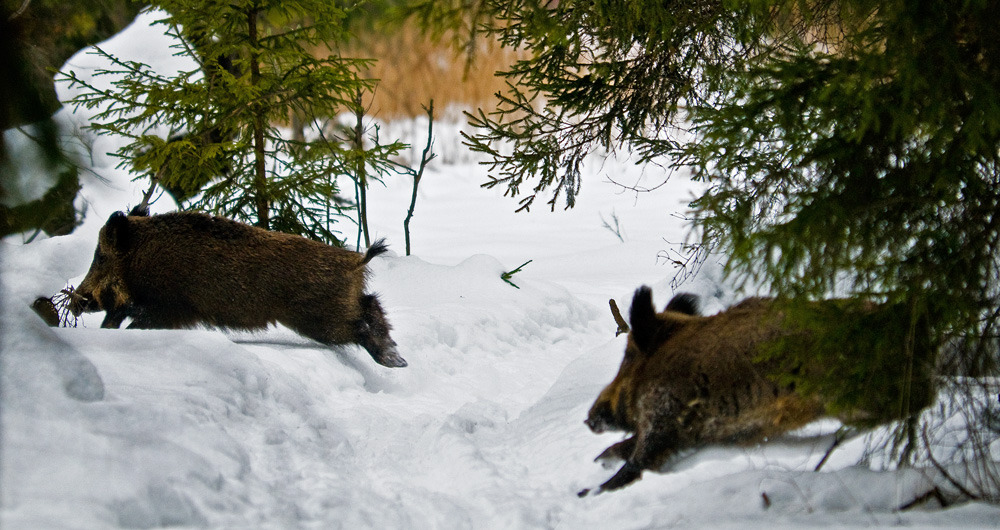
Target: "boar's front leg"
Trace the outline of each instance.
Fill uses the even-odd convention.
[[[647,469],[657,469],[671,457],[676,451],[675,443],[677,439],[676,432],[665,429],[653,429],[638,434],[633,438],[635,442],[632,454],[628,456],[620,469],[607,481],[601,485],[597,493],[619,489],[626,486],[639,479],[643,471]]]
[[[610,462],[615,461],[620,461],[625,460],[634,453],[636,441],[636,437],[632,436],[607,448],[599,455],[595,458],[595,462],[600,462],[606,467],[611,467]]]
[[[119,306],[117,307],[110,308],[106,311],[106,315],[102,323],[100,328],[113,329],[119,329],[125,318],[129,317],[131,313],[129,306]]]
[[[121,312],[117,312],[108,311],[104,319],[101,324],[101,328],[112,329],[118,329],[121,325],[124,319],[128,316]]]
[[[595,493],[614,490],[625,487],[639,479],[645,469],[657,469],[677,452],[671,441],[673,437],[669,433],[659,432],[652,435],[644,436],[635,443],[635,449],[613,476],[598,489]]]
[[[677,453],[681,439],[680,424],[671,412],[679,409],[675,400],[654,393],[641,400],[638,412],[639,420],[635,436],[608,448],[601,456],[622,456],[625,461],[619,470],[595,492],[597,494],[622,488],[639,479],[645,469],[658,469]],[[589,491],[585,490],[578,493],[581,497],[587,495]]]
[[[601,493],[605,491],[612,491],[626,486],[639,479],[643,471],[642,467],[630,461],[626,461],[614,476],[600,486],[596,493]]]
[[[129,329],[166,329],[170,326],[160,325],[150,317],[147,311],[142,310],[131,304],[130,304],[107,311],[106,316],[101,326],[103,328],[109,328],[118,329],[126,318],[131,318],[131,323],[126,327]]]
[[[592,493],[596,494],[622,488],[639,479],[643,471],[647,469],[658,469],[671,456],[676,453],[675,438],[668,433],[660,431],[652,433],[640,433],[633,437],[613,445],[604,451],[596,460],[601,460],[621,457],[626,461],[613,476]],[[585,489],[577,493],[579,497],[584,497],[591,493],[590,489]],[[631,454],[625,455],[624,450],[631,450]]]

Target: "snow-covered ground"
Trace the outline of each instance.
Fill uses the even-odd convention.
[[[358,346],[330,350],[279,327],[256,335],[203,331],[99,330],[102,314],[87,315],[79,328],[49,328],[27,307],[33,299],[79,282],[89,267],[99,228],[111,212],[137,204],[145,183],[131,183],[106,153],[115,149],[113,138],[84,141],[95,172],[84,176],[87,222],[72,235],[24,243],[16,236],[2,242],[2,420],[0,529],[200,528],[615,529],[682,527],[734,528],[871,527],[996,528],[1000,510],[984,503],[896,510],[933,487],[933,473],[918,469],[881,471],[857,465],[865,446],[863,437],[842,445],[819,474],[811,471],[830,443],[835,422],[819,422],[792,436],[753,448],[709,448],[684,458],[668,473],[650,473],[624,490],[580,499],[576,492],[598,485],[613,474],[592,459],[621,435],[594,435],[582,424],[589,406],[617,370],[624,346],[607,306],[611,297],[625,310],[637,286],[652,285],[658,305],[667,302],[677,270],[668,258],[688,230],[681,218],[695,187],[679,174],[651,195],[626,192],[608,181],[654,185],[665,175],[612,159],[594,158],[576,210],[551,213],[540,204],[532,213],[513,213],[516,204],[495,190],[480,190],[486,171],[459,154],[454,126],[439,125],[438,151],[450,150],[452,164],[433,163],[422,183],[412,228],[413,256],[403,256],[402,223],[411,194],[409,177],[393,177],[370,191],[370,222],[376,235],[387,237],[396,253],[373,261],[371,288],[380,293],[408,368],[379,367]],[[104,47],[127,58],[169,66],[168,41],[148,26],[148,16]],[[711,260],[680,289],[705,296],[706,311],[717,311],[741,296],[721,278],[719,265]],[[515,290],[499,274],[531,260],[514,278]],[[624,243],[601,223],[618,217]],[[76,127],[86,118],[63,112],[58,120]],[[78,55],[67,66],[81,69],[94,59]],[[174,208],[161,199],[155,213]]]

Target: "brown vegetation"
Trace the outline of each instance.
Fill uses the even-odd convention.
[[[450,46],[448,38],[435,39],[422,33],[413,23],[389,29],[364,31],[355,42],[341,52],[346,56],[378,59],[365,74],[379,81],[374,98],[366,97],[366,103],[371,102],[368,114],[384,120],[420,116],[424,114],[423,108],[433,99],[438,109],[460,108],[467,109],[479,107],[489,109],[495,105],[494,94],[505,89],[504,80],[493,74],[508,67],[518,58],[518,53],[500,46],[484,37],[480,37],[471,56]]]

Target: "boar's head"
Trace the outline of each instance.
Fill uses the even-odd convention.
[[[124,258],[129,252],[132,242],[128,218],[121,212],[114,212],[100,232],[98,243],[91,266],[85,278],[72,294],[69,308],[76,317],[85,312],[105,311],[109,314],[129,304],[130,298],[124,279]]]
[[[630,330],[623,360],[616,377],[600,394],[590,410],[586,423],[593,432],[598,433],[613,430],[632,432],[636,431],[634,405],[636,392],[647,366],[655,356],[660,346],[665,342],[697,312],[697,299],[694,295],[682,293],[675,296],[662,313],[657,313],[653,305],[651,288],[644,286],[635,292],[630,312]]]

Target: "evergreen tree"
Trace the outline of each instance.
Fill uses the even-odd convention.
[[[581,187],[580,167],[589,152],[626,145],[642,154],[642,160],[691,169],[708,190],[692,204],[696,230],[705,244],[727,253],[732,274],[764,283],[785,300],[815,300],[847,287],[865,310],[843,311],[835,329],[849,330],[855,344],[880,344],[877,334],[906,341],[911,352],[920,344],[940,345],[966,374],[996,374],[1000,275],[1000,12],[996,3],[983,0],[956,3],[938,0],[692,1],[555,0],[431,1],[418,3],[414,9],[428,24],[487,28],[505,44],[529,49],[533,54],[503,73],[511,83],[496,112],[470,115],[478,131],[467,139],[472,148],[491,155],[491,186],[502,186],[526,208],[545,190],[554,209],[561,196],[569,208]],[[838,394],[838,385],[854,388],[907,387],[907,381],[885,381],[925,370],[916,360],[865,348],[842,349],[845,342],[800,304],[792,304],[790,315],[827,336],[806,354],[822,356],[834,364],[826,373],[812,374],[811,386]],[[902,400],[897,414],[913,413],[924,404]],[[857,393],[837,403],[849,408]],[[916,336],[919,325],[927,325],[927,336]],[[871,302],[883,308],[873,317]],[[942,359],[922,359],[940,367]]]
[[[401,149],[403,144],[376,145],[359,155],[351,140],[320,132],[315,140],[283,133],[280,126],[294,115],[313,123],[355,108],[358,94],[370,90],[374,83],[358,75],[371,61],[341,57],[334,48],[347,37],[343,25],[347,12],[336,3],[323,0],[250,0],[220,1],[158,0],[152,3],[169,14],[157,22],[179,39],[177,54],[192,58],[197,66],[170,76],[159,75],[146,65],[103,54],[115,65],[100,74],[117,77],[110,90],[99,89],[71,73],[68,81],[87,88],[73,103],[100,110],[92,126],[97,132],[124,135],[133,141],[117,153],[136,172],[148,174],[187,205],[267,228],[304,235],[332,243],[338,243],[332,223],[340,212],[335,176],[353,174],[358,160],[376,166]],[[330,54],[319,58],[317,51],[324,47]]]

